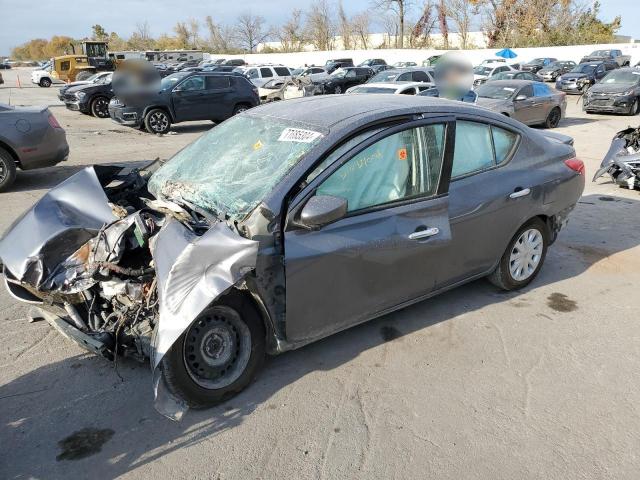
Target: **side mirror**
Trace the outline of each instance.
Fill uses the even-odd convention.
[[[522,101],[527,99],[528,97],[526,95],[520,94],[515,97],[515,101]]]
[[[300,223],[305,226],[312,228],[316,228],[342,218],[346,215],[348,203],[345,198],[327,195],[317,195],[310,198],[302,210],[300,216]]]

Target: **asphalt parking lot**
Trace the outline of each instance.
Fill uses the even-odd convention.
[[[84,352],[42,322],[27,323],[28,307],[11,299],[3,287],[0,293],[0,478],[94,478],[328,479],[332,478],[545,479],[637,479],[640,466],[640,330],[638,326],[640,267],[640,192],[621,189],[604,179],[592,184],[590,180],[617,130],[640,124],[640,117],[586,115],[570,96],[567,117],[556,131],[574,136],[577,153],[587,166],[587,187],[567,226],[549,252],[541,273],[529,287],[516,293],[501,293],[485,281],[479,281],[268,361],[255,384],[225,404],[209,410],[189,412],[179,424],[167,420],[153,410],[150,368],[133,362],[119,361],[117,372],[112,363]],[[28,70],[2,71],[6,84],[0,88],[0,102],[16,104],[48,104],[66,131],[72,154],[66,163],[42,171],[20,172],[11,192],[0,194],[0,231],[4,229],[48,189],[87,165],[167,158],[213,126],[210,122],[180,124],[173,128],[175,134],[159,137],[67,110],[56,99],[57,88],[43,89],[28,84]],[[11,88],[19,73],[23,89]]]

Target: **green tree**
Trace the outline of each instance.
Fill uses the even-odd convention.
[[[91,27],[92,29],[92,39],[98,41],[105,41],[107,40],[109,35],[108,35],[106,31],[101,25],[97,24],[96,24]]]

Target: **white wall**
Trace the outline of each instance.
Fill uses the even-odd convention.
[[[379,49],[377,50],[360,50],[346,51],[342,50],[284,53],[233,55],[221,55],[211,54],[211,58],[242,58],[248,63],[279,63],[291,67],[297,67],[307,64],[323,65],[330,58],[352,58],[356,64],[370,58],[383,58],[390,64],[400,61],[413,61],[419,64],[429,56],[444,52],[439,50],[399,49]],[[584,56],[597,49],[603,49],[614,48],[622,50],[623,54],[632,56],[632,66],[640,61],[640,44],[623,43],[623,44],[589,45],[551,47],[521,48],[512,49],[519,55],[514,61],[524,62],[537,57],[553,57],[564,60],[573,60],[577,62]],[[476,49],[463,51],[474,65],[479,64],[484,58],[495,58],[495,53],[501,49]]]

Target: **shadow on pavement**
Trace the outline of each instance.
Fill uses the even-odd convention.
[[[76,478],[80,476],[113,478],[186,447],[214,439],[219,434],[242,424],[249,416],[281,407],[269,401],[278,392],[314,371],[330,371],[356,358],[364,351],[463,314],[480,311],[488,305],[512,301],[532,290],[551,286],[613,261],[626,262],[616,254],[638,246],[640,234],[615,235],[615,226],[623,224],[626,217],[640,208],[640,201],[621,197],[587,195],[577,206],[570,223],[550,250],[541,273],[530,286],[519,292],[501,292],[484,280],[476,281],[397,312],[353,328],[298,350],[269,359],[256,382],[238,396],[215,408],[188,412],[182,422],[174,423],[157,414],[152,406],[150,367],[123,361],[119,363],[120,380],[111,363],[91,355],[81,355],[39,367],[0,387],[0,440],[6,455],[4,478]],[[63,449],[68,448],[70,435],[81,432],[79,443],[88,442],[86,459],[56,461],[56,457],[75,458]],[[610,228],[594,228],[605,217]],[[559,285],[550,296],[565,297]],[[104,445],[92,445],[101,438],[106,439]],[[550,308],[540,305],[540,314]]]

